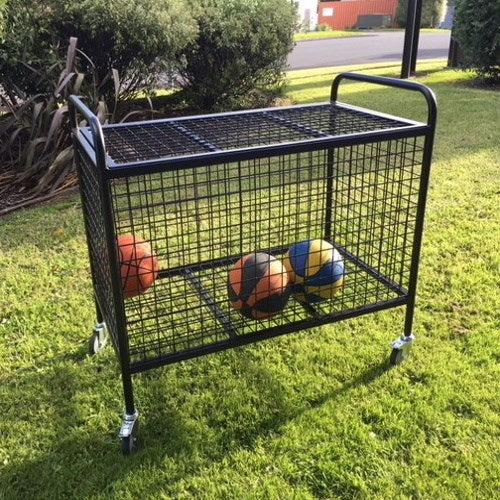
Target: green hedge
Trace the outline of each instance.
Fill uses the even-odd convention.
[[[498,82],[500,78],[500,0],[457,0],[454,33],[465,56],[464,66],[475,71],[481,76]]]
[[[199,28],[198,37],[182,51],[182,63],[179,68],[182,79],[186,97],[190,104],[203,109],[218,109],[230,107],[252,105],[252,99],[261,91],[277,86],[282,82],[287,56],[293,47],[293,36],[297,21],[296,9],[289,0],[201,0],[196,5],[193,12]]]
[[[151,85],[157,76],[182,48],[193,39],[196,33],[196,25],[184,0],[100,0],[7,0],[5,11],[5,25],[3,37],[0,41],[0,83],[5,86],[18,88],[29,95],[51,91],[55,83],[46,76],[49,68],[60,63],[70,37],[78,37],[78,48],[90,59],[95,67],[94,72],[105,93],[112,91],[114,83],[109,77],[111,68],[117,69],[122,82],[127,82],[124,91],[133,91],[138,87]]]

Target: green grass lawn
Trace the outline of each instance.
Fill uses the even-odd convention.
[[[435,89],[439,102],[439,118],[426,224],[415,326],[417,340],[412,357],[397,368],[388,368],[389,343],[402,331],[403,310],[396,309],[323,327],[147,372],[134,378],[140,421],[141,448],[133,457],[122,457],[117,436],[123,404],[118,364],[111,346],[94,358],[86,355],[86,343],[95,319],[79,196],[55,204],[15,213],[0,221],[0,381],[0,499],[133,498],[421,498],[494,499],[500,489],[500,313],[500,148],[498,143],[500,93],[466,86],[471,74],[443,69],[444,60],[419,64],[420,80]],[[362,84],[345,83],[339,92],[343,101],[423,119],[422,97]],[[331,82],[339,67],[291,73],[286,93],[297,102],[327,101]],[[357,69],[370,74],[397,75],[400,67],[381,64]]]
[[[420,32],[427,33],[442,33],[451,32],[451,30],[449,29],[433,28],[422,28],[421,27]],[[383,29],[378,30],[374,30],[372,31],[385,32],[404,32],[406,28],[385,28]]]
[[[314,40],[328,38],[351,37],[360,36],[364,36],[365,32],[357,30],[329,30],[325,31],[314,31],[302,33],[297,33],[293,36],[295,41],[310,40]]]
[[[372,33],[395,31],[404,31],[404,29],[363,30],[362,30],[351,29],[353,30],[338,30],[316,31],[301,33],[297,33],[293,36],[295,41],[324,39],[327,38],[350,37],[370,35]],[[438,33],[449,32],[450,30],[423,28],[419,32],[426,33]]]

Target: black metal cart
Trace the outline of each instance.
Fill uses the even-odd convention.
[[[106,341],[108,331],[120,361],[125,399],[125,414],[120,436],[124,453],[130,453],[134,446],[138,415],[134,401],[131,374],[141,371],[260,340],[393,307],[406,305],[406,318],[402,336],[392,344],[391,363],[396,364],[407,356],[413,340],[412,327],[421,241],[436,118],[436,102],[432,91],[418,83],[344,72],[333,81],[330,103],[256,110],[102,126],[88,108],[75,96],[70,97],[75,147],[96,304],[98,323],[90,341],[91,352],[99,351]],[[262,321],[247,319],[230,306],[226,287],[228,270],[244,254],[261,250],[280,258],[291,244],[314,237],[330,242],[345,260],[345,284],[333,299],[310,305],[291,299],[283,313]],[[428,107],[427,123],[413,121],[337,102],[338,87],[343,78],[422,92]],[[123,298],[116,238],[125,232],[139,235],[151,244],[161,264],[157,280],[145,293],[132,298]],[[87,126],[78,126],[78,116],[85,118]]]

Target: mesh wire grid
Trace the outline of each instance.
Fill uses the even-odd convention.
[[[148,122],[117,127],[104,127],[103,130],[109,155],[116,164],[203,153],[209,151],[227,150],[303,140],[408,126],[406,122],[371,114],[355,109],[345,108],[335,104],[323,104],[315,106],[267,110],[236,114],[209,116],[201,118]]]
[[[88,245],[94,283],[94,291],[102,314],[115,345],[118,343],[118,336],[112,286],[110,264],[104,222],[105,221],[100,196],[99,183],[95,166],[86,154],[77,148],[77,158],[80,174],[80,187],[88,232]]]
[[[174,354],[227,340],[233,335],[256,333],[314,318],[362,309],[374,304],[383,304],[404,295],[408,284],[423,148],[423,137],[366,143],[354,146],[272,157],[135,176],[111,180],[114,222],[117,235],[131,233],[148,241],[158,257],[160,276],[145,293],[125,300],[128,339],[132,364]],[[331,220],[330,240],[340,252],[345,262],[344,286],[330,300],[314,305],[315,313],[291,297],[283,312],[269,319],[258,321],[245,318],[230,305],[227,289],[228,271],[241,255],[258,251],[270,253],[281,259],[289,245],[312,238],[325,238],[328,216]]]

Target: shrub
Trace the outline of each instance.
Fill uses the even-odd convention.
[[[70,131],[66,101],[70,94],[86,94],[86,102],[98,115],[103,123],[108,117],[106,105],[99,97],[98,89],[92,87],[92,83],[95,79],[90,78],[90,82],[85,82],[84,75],[77,70],[78,60],[76,46],[77,40],[72,38],[68,46],[66,59],[55,65],[49,70],[45,70],[45,74],[57,83],[50,94],[39,94],[31,96],[24,94],[19,90],[19,100],[14,104],[9,97],[0,93],[0,104],[6,111],[0,115],[0,164],[5,170],[10,185],[15,185],[18,191],[23,191],[28,198],[55,191],[66,186],[69,177],[70,184],[74,183],[72,159],[73,153],[70,136]],[[33,80],[36,80],[37,72],[33,70]],[[59,71],[58,66],[63,66],[63,70]]]
[[[317,26],[317,31],[330,31],[332,29],[329,24],[323,23],[322,23]]]
[[[438,25],[442,18],[446,4],[446,0],[423,0],[421,22],[421,27],[428,27],[432,28]],[[408,0],[399,0],[399,4],[396,13],[395,20],[401,27],[405,27],[407,18],[408,6]]]
[[[465,57],[464,67],[475,71],[481,76],[496,82],[500,81],[500,0],[457,0],[454,28],[454,33]]]
[[[111,68],[116,69],[125,85],[121,90],[122,95],[133,93],[139,88],[150,86],[164,69],[166,62],[171,62],[177,52],[196,35],[196,27],[183,0],[137,0],[133,2],[126,0],[82,0],[78,2],[74,0],[7,0],[4,14],[5,24],[3,37],[0,41],[0,83],[5,87],[16,88],[29,95],[50,92],[55,83],[48,77],[51,67],[61,61],[61,48],[71,36],[79,39],[79,47],[93,62],[95,66],[92,70],[105,94],[114,92],[110,73]],[[33,68],[39,76],[33,80]]]
[[[182,63],[179,69],[186,98],[191,105],[204,109],[218,109],[236,106],[238,100],[244,96],[248,98],[244,105],[251,105],[249,98],[261,91],[278,86],[283,80],[287,56],[293,47],[293,35],[297,21],[296,8],[287,0],[201,0],[192,13],[196,18],[199,30],[197,39],[182,51]]]

